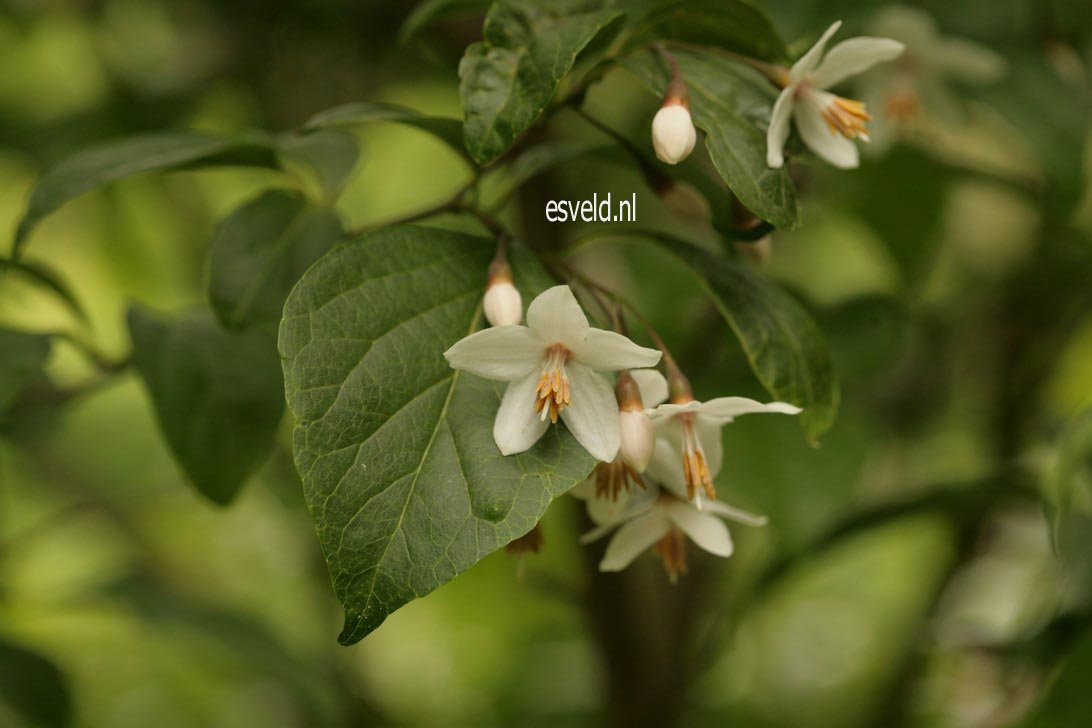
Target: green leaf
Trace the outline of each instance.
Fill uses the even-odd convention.
[[[141,173],[220,165],[277,167],[276,156],[268,139],[259,135],[228,138],[191,132],[171,132],[133,137],[96,146],[73,155],[46,171],[39,179],[30,196],[26,211],[18,226],[13,245],[12,257],[17,258],[27,238],[37,223],[67,202],[100,186]]]
[[[24,276],[56,294],[77,320],[83,323],[89,323],[89,319],[84,309],[64,279],[50,266],[44,262],[21,260],[11,260],[0,258],[0,277],[8,270]]]
[[[40,655],[3,639],[0,643],[0,722],[9,725],[3,718],[8,714],[17,717],[28,726],[58,728],[71,724],[72,705],[71,696],[65,677],[53,663]]]
[[[629,39],[628,44],[633,47],[661,40],[671,40],[718,47],[763,60],[784,62],[788,60],[788,54],[783,41],[765,12],[750,2],[743,0],[661,0],[638,24],[639,30]]]
[[[500,0],[491,7],[483,28],[484,40],[469,46],[459,66],[460,90],[465,118],[463,129],[467,149],[474,160],[482,165],[496,158],[536,121],[553,96],[561,80],[572,68],[582,50],[600,35],[618,32],[624,15],[616,11],[604,10],[601,2],[564,2],[536,4],[527,0]]]
[[[42,368],[50,353],[51,345],[49,337],[45,335],[23,332],[0,327],[0,411],[6,409],[25,386],[42,373]]]
[[[311,268],[289,296],[279,340],[289,406],[295,418],[294,453],[321,546],[347,619],[339,641],[351,645],[377,628],[392,611],[440,586],[491,552],[531,530],[551,501],[585,477],[595,463],[563,427],[553,427],[532,450],[517,456],[501,457],[491,432],[503,385],[450,369],[441,354],[455,342],[478,328],[484,276],[495,249],[494,241],[442,230],[408,225],[381,230],[335,249]],[[534,265],[516,250],[512,260],[517,282],[529,297],[541,284]]]
[[[411,13],[404,22],[398,34],[398,42],[402,44],[408,41],[429,25],[446,18],[476,13],[484,13],[490,4],[491,0],[423,0]]]
[[[830,428],[836,416],[840,394],[827,345],[815,322],[799,303],[777,286],[736,261],[711,254],[685,241],[660,233],[649,233],[648,237],[682,260],[693,272],[737,337],[756,376],[772,397],[804,408],[800,418],[807,437],[813,441]]]
[[[218,319],[228,328],[244,328],[258,324],[279,322],[284,303],[292,288],[308,268],[340,241],[342,234],[340,221],[332,209],[312,206],[298,192],[274,189],[266,191],[237,209],[222,222],[211,244],[209,298]]]
[[[470,162],[463,144],[462,125],[458,120],[452,118],[429,116],[410,108],[394,104],[374,102],[359,102],[338,106],[319,113],[310,119],[304,127],[308,129],[326,129],[364,124],[375,122],[393,122],[417,128],[432,135],[449,146]]]
[[[780,228],[793,228],[799,223],[799,211],[795,190],[787,169],[770,169],[766,162],[766,128],[777,94],[776,89],[758,72],[746,65],[708,52],[673,48],[683,78],[689,86],[691,109],[695,125],[705,132],[706,147],[717,171],[742,204],[757,216]],[[623,65],[657,95],[662,95],[670,78],[670,70],[658,56],[650,51],[629,56]]]
[[[251,329],[235,334],[222,329],[210,312],[198,310],[167,319],[135,306],[129,310],[128,322],[133,344],[133,362],[151,397],[163,436],[180,466],[200,493],[219,504],[230,502],[249,475],[263,462],[271,449],[284,406],[282,381],[273,339],[265,330]]]
[[[314,175],[322,194],[322,199],[329,202],[337,199],[344,190],[346,184],[359,158],[359,149],[352,135],[340,130],[333,129],[327,130],[319,129],[314,131],[286,134],[278,139],[277,146],[284,167],[301,165]]]

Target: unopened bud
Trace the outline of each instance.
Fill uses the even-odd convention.
[[[654,427],[651,418],[645,413],[638,385],[632,376],[627,372],[621,372],[616,385],[616,392],[620,413],[620,442],[619,457],[628,465],[639,473],[644,471],[652,455],[655,443]]]
[[[652,140],[657,157],[665,163],[674,165],[687,158],[693,150],[696,143],[696,132],[690,115],[686,85],[676,79],[668,87],[662,106],[655,116],[652,123]]]
[[[483,300],[483,307],[485,316],[490,325],[497,326],[517,324],[521,323],[523,313],[521,296],[517,288],[513,285],[511,270],[507,263],[502,259],[497,259],[491,263],[486,291]]]

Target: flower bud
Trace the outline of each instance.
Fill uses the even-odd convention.
[[[652,122],[652,140],[657,157],[665,163],[674,165],[688,157],[696,144],[696,132],[690,114],[687,87],[677,79],[669,84],[663,103]]]
[[[621,460],[639,473],[645,470],[651,458],[655,443],[654,427],[651,419],[644,411],[643,404],[636,381],[628,372],[622,372],[617,379],[616,390],[620,413],[620,441],[619,456]]]
[[[507,263],[502,259],[497,259],[492,262],[489,268],[489,276],[486,290],[483,300],[483,307],[486,320],[493,326],[520,324],[522,320],[522,300],[519,291],[513,284],[511,270]]]

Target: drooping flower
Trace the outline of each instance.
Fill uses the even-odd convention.
[[[527,326],[507,325],[485,329],[462,339],[444,353],[451,367],[494,380],[509,382],[494,422],[494,440],[504,456],[522,452],[534,445],[550,425],[560,417],[577,440],[598,460],[609,462],[616,457],[620,443],[618,406],[610,383],[599,372],[655,366],[661,357],[661,352],[639,346],[620,334],[590,327],[586,317],[568,286],[560,285],[547,290],[532,301],[527,312]]]
[[[596,523],[602,523],[617,517],[624,511],[633,491],[647,489],[640,474],[645,470],[656,446],[654,425],[643,405],[644,400],[659,402],[667,397],[667,382],[658,371],[651,369],[640,369],[621,373],[616,384],[616,392],[619,403],[621,445],[618,455],[613,461],[599,463],[588,479],[569,491],[573,496],[587,501],[588,514]]]
[[[589,543],[614,532],[599,566],[601,571],[610,572],[624,569],[646,550],[654,546],[672,582],[687,571],[687,564],[684,535],[704,550],[717,556],[728,557],[733,553],[733,544],[727,527],[721,519],[725,518],[754,526],[764,526],[768,519],[754,515],[713,500],[707,501],[703,510],[667,491],[653,487],[648,497],[631,499],[629,507],[620,515],[604,522],[582,537],[582,542]]]
[[[985,46],[962,38],[941,35],[931,15],[919,9],[901,5],[890,5],[877,12],[869,26],[869,32],[905,43],[906,51],[898,63],[873,68],[861,77],[860,86],[861,95],[876,111],[876,122],[873,126],[873,146],[882,150],[895,137],[919,130],[930,122],[935,122],[937,131],[956,128],[965,120],[965,100],[953,87],[953,83],[982,85],[999,80],[1006,72],[1007,63],[1003,57]]]
[[[868,141],[867,123],[871,118],[863,103],[835,95],[827,90],[849,77],[860,73],[879,63],[898,57],[904,50],[904,44],[891,39],[866,37],[854,38],[840,43],[823,56],[828,41],[842,24],[838,21],[831,25],[814,46],[789,69],[781,80],[784,87],[773,108],[767,135],[767,162],[770,167],[778,168],[784,165],[783,149],[790,133],[790,120],[794,120],[805,144],[821,157],[839,168],[856,168],[859,163],[859,155],[853,139]]]
[[[483,299],[483,312],[490,325],[497,326],[521,324],[523,315],[521,295],[514,284],[510,266],[502,256],[498,256],[489,266],[487,286]]]
[[[672,374],[670,385],[671,402],[660,404],[650,411],[657,433],[657,444],[648,468],[650,475],[687,500],[694,501],[698,508],[702,507],[701,492],[711,499],[716,498],[713,482],[723,463],[721,428],[741,415],[755,413],[778,413],[794,415],[802,412],[800,408],[785,402],[762,403],[745,397],[721,397],[703,403],[693,399],[688,381],[677,372]]]

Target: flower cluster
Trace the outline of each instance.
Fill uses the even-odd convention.
[[[739,415],[763,412],[798,414],[800,409],[784,402],[762,403],[742,397],[725,397],[703,402],[694,400],[687,380],[669,360],[670,382],[652,367],[661,361],[661,351],[640,347],[623,334],[592,328],[569,286],[559,285],[540,294],[527,309],[527,326],[511,323],[493,326],[460,340],[444,354],[452,367],[508,384],[494,423],[494,439],[502,455],[526,452],[558,418],[599,462],[589,479],[572,492],[588,501],[588,514],[599,526],[586,537],[590,541],[617,529],[600,568],[606,572],[623,568],[654,544],[673,580],[686,570],[684,534],[708,552],[723,556],[732,554],[731,539],[721,517],[761,526],[766,520],[717,502],[713,483],[723,464],[720,429]],[[602,372],[619,371],[613,390]]]

